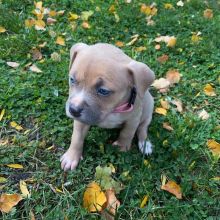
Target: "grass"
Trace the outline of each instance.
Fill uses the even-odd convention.
[[[0,110],[5,108],[6,112],[0,124],[0,132],[1,144],[0,148],[1,176],[8,179],[1,191],[8,193],[20,193],[19,186],[19,179],[27,180],[28,187],[32,194],[30,199],[26,199],[21,202],[8,214],[2,214],[2,218],[6,220],[30,219],[30,212],[34,213],[36,219],[101,219],[100,214],[89,214],[82,206],[82,198],[86,185],[94,179],[95,166],[113,164],[116,169],[115,177],[123,183],[124,188],[117,197],[121,202],[116,219],[218,219],[220,215],[220,203],[219,182],[210,179],[220,175],[219,163],[212,155],[206,145],[208,139],[220,140],[219,131],[219,102],[220,44],[220,15],[219,11],[220,7],[219,1],[207,1],[191,0],[182,7],[176,6],[176,1],[155,0],[159,12],[153,18],[155,26],[146,26],[145,15],[140,13],[141,1],[132,1],[129,5],[122,1],[75,1],[65,0],[59,1],[45,0],[43,5],[57,11],[65,9],[65,14],[57,18],[57,23],[52,26],[47,26],[45,31],[25,28],[24,21],[29,17],[33,16],[32,11],[34,7],[33,1],[29,0],[18,1],[12,0],[3,0],[0,4],[0,25],[6,28],[7,32],[0,34],[0,95]],[[66,99],[68,95],[68,72],[69,50],[72,44],[79,42],[91,44],[98,42],[105,42],[115,44],[116,41],[129,42],[134,34],[140,34],[138,41],[132,46],[126,46],[122,48],[128,55],[139,61],[146,63],[155,71],[157,78],[164,76],[168,69],[177,68],[182,75],[181,81],[166,94],[160,94],[152,87],[151,91],[155,98],[156,107],[160,105],[158,101],[162,98],[172,99],[177,98],[183,102],[184,108],[183,113],[178,113],[172,105],[166,117],[155,114],[149,131],[150,138],[155,146],[152,156],[144,158],[137,149],[135,140],[132,150],[126,153],[119,152],[110,145],[117,135],[117,130],[106,130],[93,127],[86,139],[84,151],[84,159],[74,172],[65,173],[61,170],[59,158],[69,146],[72,129],[72,121],[66,117],[64,108]],[[164,174],[181,185],[183,193],[183,199],[179,200],[167,192],[161,190],[161,174]],[[82,29],[80,19],[76,21],[77,27],[73,31],[67,18],[69,12],[79,13],[90,10],[94,11],[94,15],[89,19],[90,29]],[[178,41],[174,48],[169,48],[163,43],[160,50],[155,50],[154,40],[158,34],[176,36]],[[30,52],[31,48],[35,47],[44,42],[48,43],[41,51],[45,62],[33,61]],[[207,83],[211,83],[215,88],[217,96],[212,97],[204,95],[203,88]],[[65,33],[66,46],[58,46],[55,42],[56,37],[51,37],[51,30],[58,35]],[[31,72],[24,66],[30,62],[36,63],[43,72],[38,73]],[[209,119],[204,121],[198,118],[197,112],[204,108],[210,115]],[[197,43],[191,43],[192,32],[202,32],[202,40]],[[9,126],[11,121],[15,121],[24,127],[24,131],[19,132]],[[205,19],[202,12],[208,8],[212,9],[214,14],[213,19]],[[4,164],[17,163],[24,165],[24,169],[20,170],[11,169]],[[121,21],[116,22],[115,17],[108,10],[113,3]],[[169,61],[161,65],[156,59],[163,54],[169,55]],[[61,62],[53,61],[49,56],[54,52],[58,52],[61,56]],[[16,70],[7,66],[6,61],[14,61],[21,64]],[[175,130],[170,132],[162,128],[162,122],[169,122]],[[140,209],[140,203],[144,195],[150,196],[146,207]],[[173,3],[174,10],[164,9],[164,3]],[[60,188],[65,187],[65,194],[54,192],[55,187]],[[139,46],[145,46],[147,50],[139,53],[134,49]],[[130,179],[122,175],[128,170]],[[144,159],[148,160],[150,166],[144,164]],[[99,146],[104,144],[104,153]],[[148,5],[151,1],[144,1]],[[7,145],[3,144],[7,140]]]

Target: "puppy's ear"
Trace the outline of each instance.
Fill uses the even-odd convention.
[[[73,45],[70,50],[70,57],[69,72],[75,59],[77,55],[77,53],[80,53],[78,52],[85,48],[89,46],[88,45],[83,43],[78,43],[74,45]]]
[[[154,73],[148,66],[143,63],[135,61],[131,61],[128,65],[128,68],[129,72],[131,75],[135,84],[137,91],[140,96],[140,97],[144,97],[144,95],[147,90],[153,82],[155,78],[155,74]]]

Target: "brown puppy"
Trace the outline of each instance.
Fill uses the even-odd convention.
[[[154,103],[153,99],[148,90],[155,77],[153,72],[147,65],[133,60],[122,52],[120,49],[108,44],[100,43],[93,45],[87,45],[82,43],[78,43],[71,47],[70,55],[69,78],[69,97],[66,103],[66,115],[74,119],[73,132],[70,146],[66,153],[61,158],[61,166],[65,171],[69,169],[74,170],[82,157],[83,143],[86,135],[91,125],[97,125],[104,128],[110,128],[121,127],[120,135],[113,145],[118,145],[122,151],[130,150],[132,139],[137,131],[139,149],[145,154],[152,154],[152,146],[150,141],[146,141],[148,127],[151,121]]]

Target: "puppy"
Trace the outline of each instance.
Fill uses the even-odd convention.
[[[73,127],[73,132],[70,146],[66,153],[61,158],[61,166],[65,171],[70,169],[74,170],[82,157],[83,145],[85,137],[91,125],[96,125],[105,128],[113,128],[122,127],[118,139],[112,144],[119,146],[121,151],[126,151],[130,149],[132,140],[136,131],[138,139],[138,145],[141,152],[145,154],[152,154],[152,146],[150,142],[146,141],[147,135],[147,130],[152,118],[154,103],[153,99],[148,89],[154,80],[154,72],[145,64],[134,60],[129,57],[121,50],[112,45],[101,43],[93,45],[87,45],[83,43],[78,43],[73,45],[70,51],[69,80],[69,96],[66,105],[66,115],[74,120]]]

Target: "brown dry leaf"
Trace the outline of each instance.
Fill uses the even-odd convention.
[[[17,194],[7,194],[3,193],[2,195],[1,193],[0,202],[0,208],[1,212],[8,213],[9,213],[14,206],[18,204],[18,202],[22,200],[22,199],[21,195]]]
[[[53,23],[57,22],[57,20],[49,17],[47,19],[47,24],[50,25],[55,24]]]
[[[201,109],[203,110],[198,113],[198,117],[202,119],[202,120],[206,120],[210,117],[209,116],[208,112],[203,109]]]
[[[13,67],[11,68],[15,68],[19,67],[20,64],[16,62],[6,62],[8,66]]]
[[[173,131],[174,130],[168,122],[164,122],[163,124],[163,128],[169,131]]]
[[[149,199],[149,196],[147,195],[145,195],[142,200],[140,206],[140,208],[144,208]]]
[[[30,198],[31,195],[29,191],[28,190],[26,182],[22,180],[20,180],[20,189],[23,197],[28,198]]]
[[[163,55],[157,58],[157,61],[161,63],[165,63],[169,58],[169,56],[165,54],[163,54]]]
[[[102,211],[105,204],[106,204],[107,200],[106,195],[102,191],[100,187],[96,182],[93,182],[89,184],[88,185],[85,192],[84,191],[83,202],[83,207],[87,209],[90,212]]]
[[[58,36],[56,40],[56,44],[63,46],[65,46],[65,39],[63,37],[59,36]]]
[[[147,48],[143,46],[141,46],[136,48],[135,47],[135,51],[140,52],[145,51]]]
[[[102,211],[102,217],[103,215],[104,219],[108,220],[112,220],[116,219],[114,217],[118,208],[119,208],[120,204],[120,203],[117,199],[115,195],[115,191],[112,189],[107,189],[105,193],[107,200],[106,207],[107,211],[105,210]]]
[[[82,24],[82,27],[85,29],[89,29],[90,27],[89,23],[86,21],[85,20]]]
[[[121,41],[118,41],[114,44],[118,47],[123,47],[124,45],[125,44]]]
[[[19,164],[9,164],[5,165],[11,168],[19,169],[23,169],[24,168],[23,165]]]
[[[210,9],[206,9],[205,11],[204,9],[203,16],[208,19],[214,18],[213,17],[213,11]]]
[[[46,26],[45,22],[42,20],[36,20],[35,23],[35,29],[38,30],[45,30],[45,26]]]
[[[177,99],[175,100],[174,101],[173,99],[172,104],[176,105],[177,109],[177,111],[181,113],[183,110],[182,101]]]
[[[169,70],[166,74],[166,79],[169,81],[171,85],[179,82],[181,77],[180,72],[179,74],[178,70]]]
[[[168,80],[164,78],[160,78],[160,79],[155,80],[153,84],[151,85],[154,87],[159,90],[161,89],[165,89],[169,88],[170,84],[170,80],[169,82]]]
[[[176,198],[181,199],[182,199],[182,195],[181,188],[177,183],[171,180],[167,180],[169,181],[165,184],[162,183],[161,189],[167,191],[176,196]]]
[[[23,130],[23,127],[19,125],[14,121],[13,121],[9,123],[11,124],[9,125],[13,128],[14,128],[19,131]]]
[[[166,100],[161,99],[160,102],[160,103],[163,108],[168,110],[170,107],[169,102]]]
[[[214,157],[215,156],[220,157],[220,143],[219,143],[216,141],[212,139],[211,139],[207,141],[207,145],[211,151]]]
[[[6,32],[6,29],[4,27],[0,26],[0,33],[2,33]]]
[[[36,220],[35,216],[32,210],[31,210],[29,214],[30,218],[30,220]]]
[[[41,70],[34,64],[32,66],[31,65],[29,69],[33,72],[40,73],[43,71]]]
[[[32,48],[30,52],[32,55],[33,60],[38,60],[42,59],[42,53],[40,52],[41,51],[36,48],[33,48],[33,50]]]
[[[156,15],[158,10],[157,9],[155,6],[155,4],[149,5],[151,6],[144,4],[142,4],[140,10],[140,11],[148,16],[152,16]]]
[[[166,116],[167,112],[167,110],[161,107],[157,107],[155,110],[156,113]]]
[[[215,90],[214,89],[211,84],[206,84],[203,90],[206,95],[209,96],[216,96]]]

